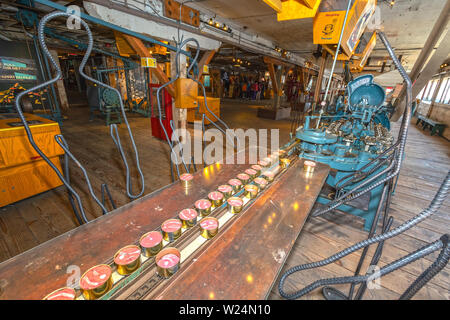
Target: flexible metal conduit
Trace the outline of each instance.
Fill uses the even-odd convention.
[[[281,296],[287,299],[296,299],[316,288],[319,286],[325,285],[345,283],[351,278],[353,277],[337,278],[322,280],[301,290],[290,294],[284,292],[283,287],[287,277],[296,272],[324,266],[334,262],[358,250],[368,246],[394,237],[410,229],[435,213],[441,206],[448,194],[450,186],[450,171],[449,171],[444,181],[428,208],[423,211],[418,215],[392,230],[362,241],[331,256],[323,260],[293,267],[285,272],[280,279],[278,288]],[[365,281],[367,279],[367,275],[354,277],[359,282]],[[440,243],[439,247],[435,247],[433,251],[434,251],[442,247],[442,243]]]
[[[20,102],[23,96],[29,93],[51,85],[60,79],[62,72],[47,48],[45,41],[45,35],[44,31],[46,23],[52,19],[59,17],[70,17],[71,14],[63,12],[53,12],[44,16],[41,20],[38,27],[38,38],[43,51],[47,56],[56,70],[56,76],[49,80],[33,87],[18,94],[15,103],[16,109],[25,129],[29,142],[34,149],[42,158],[54,171],[69,191],[69,198],[77,218],[78,222],[88,222],[80,196],[71,186],[69,177],[65,178],[64,176],[52,162],[36,144],[21,107]],[[119,95],[122,113],[124,117],[136,156],[136,160],[139,173],[141,177],[142,189],[138,195],[131,194],[131,180],[128,165],[118,138],[118,133],[114,138],[113,129],[117,132],[117,126],[111,126],[111,135],[123,158],[127,171],[127,193],[130,198],[135,198],[141,196],[144,190],[144,178],[139,165],[139,158],[137,150],[124,110],[120,94],[117,90],[87,76],[83,71],[83,69],[92,50],[93,44],[93,39],[92,34],[87,23],[76,17],[86,30],[89,38],[87,49],[79,69],[81,75],[87,79],[102,86],[112,89]],[[58,134],[55,138],[56,142],[63,148],[66,153],[65,160],[65,172],[68,176],[68,157],[75,159],[75,157],[70,153],[66,143]],[[87,182],[90,194],[101,208],[104,214],[107,211],[103,204],[98,200],[93,191],[90,181],[84,168],[77,160],[76,163],[82,170]],[[73,202],[73,196],[75,197],[79,210],[77,210]]]
[[[141,191],[137,194],[133,194],[132,189],[130,170],[128,163],[121,144],[116,124],[110,125],[110,133],[113,140],[120,153],[126,169],[126,186],[127,194],[131,199],[135,199],[139,197],[143,194],[145,187],[145,181],[144,176],[140,167],[139,154],[134,139],[130,126],[128,122],[120,92],[115,88],[88,76],[88,75],[84,73],[84,68],[88,60],[93,49],[93,36],[88,24],[81,19],[66,12],[54,12],[48,14],[41,19],[38,28],[38,35],[39,41],[44,52],[49,58],[57,73],[56,81],[61,77],[61,71],[58,65],[54,60],[52,55],[50,53],[45,42],[45,26],[47,22],[58,17],[73,17],[79,20],[85,29],[88,37],[88,43],[87,48],[79,67],[79,72],[82,77],[98,85],[109,89],[115,92],[119,98],[121,112],[128,131],[135,155],[136,164],[141,182]]]
[[[398,148],[395,161],[389,166],[387,168],[372,176],[331,202],[326,209],[317,211],[312,214],[314,216],[320,216],[338,207],[344,203],[355,199],[390,180],[397,176],[400,171],[405,149],[409,125],[411,118],[412,96],[412,82],[395,54],[389,42],[383,32],[378,32],[381,39],[399,72],[406,83],[407,92],[406,101],[406,106],[398,139],[393,150]],[[379,179],[381,177],[387,173],[386,177]],[[378,156],[375,160],[378,160],[382,157]],[[356,191],[362,188],[364,189],[356,193]],[[387,174],[392,168],[393,170],[388,174]]]
[[[190,42],[195,43],[195,47],[196,53],[187,69],[187,77],[201,86],[203,94],[205,106],[206,108],[213,116],[218,121],[227,129],[229,129],[228,125],[218,117],[215,113],[210,110],[207,101],[205,86],[199,81],[190,75],[192,69],[196,66],[200,51],[200,46],[198,41],[194,38],[188,38],[177,45],[176,57],[175,58],[176,75],[168,82],[160,86],[157,90],[157,101],[159,116],[159,121],[160,125],[163,130],[167,142],[176,161],[175,165],[178,177],[180,176],[178,156],[174,150],[172,142],[168,135],[168,134],[162,121],[161,100],[161,93],[163,89],[178,80],[180,76],[179,57],[183,52],[182,48],[186,46]],[[204,119],[205,117],[220,131],[227,137],[228,136],[225,130],[217,125],[205,114],[202,115],[202,133],[204,133]],[[187,173],[191,167],[188,168],[184,159],[182,146],[176,136],[175,138],[180,146],[181,155],[181,161]],[[175,131],[175,126],[171,120],[170,125],[173,131]],[[233,145],[234,147],[234,140]]]

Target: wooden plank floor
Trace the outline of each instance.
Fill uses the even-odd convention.
[[[77,224],[70,207],[64,187],[0,208],[0,262],[74,228]],[[428,205],[450,167],[450,143],[442,138],[429,136],[411,125],[407,152],[391,212],[395,219],[394,227],[415,215]],[[130,202],[125,193],[124,167],[109,134],[109,130],[100,118],[89,123],[88,108],[77,107],[70,110],[69,118],[61,129],[72,151],[85,166],[88,171],[96,193],[100,194],[100,183],[107,183],[118,206]],[[366,237],[360,219],[346,215],[328,215],[324,217],[309,219],[288,260],[285,269],[299,264],[322,259]],[[129,118],[140,154],[142,168],[146,178],[146,194],[170,183],[170,171],[167,165],[169,152],[165,143],[151,137],[150,120],[137,115],[130,115]],[[450,231],[450,200],[448,199],[440,212],[417,227],[386,243],[381,266],[416,249]],[[228,102],[223,105],[222,116],[232,128],[280,128],[281,144],[289,140],[290,122],[261,119],[256,117],[257,107]],[[432,255],[383,278],[380,290],[369,290],[366,294],[366,299],[396,299],[407,287],[430,263],[437,255]],[[288,291],[306,285],[319,278],[350,275],[356,266],[360,251],[334,264],[292,276],[286,287]],[[449,299],[450,271],[449,266],[417,294],[416,298],[427,299]],[[92,219],[101,215],[100,210],[87,194],[87,188],[80,170],[71,165],[71,180],[84,200],[87,216]],[[121,137],[130,160],[132,156],[126,129],[120,128]],[[321,292],[317,291],[306,298],[321,299]],[[133,188],[138,189],[138,179],[133,171]],[[269,298],[278,299],[278,294],[275,288]]]

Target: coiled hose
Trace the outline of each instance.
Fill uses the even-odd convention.
[[[284,283],[289,276],[294,273],[305,270],[324,266],[332,263],[358,250],[379,242],[392,238],[410,229],[435,213],[441,206],[446,197],[447,197],[450,186],[450,170],[446,177],[428,208],[423,211],[418,215],[392,230],[362,241],[331,256],[323,260],[311,263],[296,266],[288,270],[281,276],[278,288],[281,296],[287,299],[295,299],[309,292],[318,286],[334,284],[347,283],[349,282],[339,282],[343,280],[335,282],[328,279],[324,282],[318,282],[320,285],[315,286],[306,291],[304,291],[307,287],[299,291],[289,294],[283,291]],[[359,278],[367,276],[358,276],[352,278],[365,280],[367,278]],[[346,279],[345,281],[353,277],[347,277],[343,278],[335,278],[338,279]]]
[[[85,29],[88,37],[88,43],[87,48],[79,67],[79,72],[82,77],[98,85],[109,89],[115,92],[118,96],[122,115],[128,131],[135,155],[136,164],[141,182],[141,191],[137,194],[133,194],[132,189],[130,170],[128,163],[121,144],[116,124],[112,124],[110,127],[110,133],[113,140],[120,153],[126,169],[126,187],[128,198],[135,199],[139,197],[143,194],[145,187],[145,180],[140,166],[139,155],[131,129],[127,119],[121,95],[117,89],[95,79],[87,75],[83,71],[93,49],[93,36],[88,24],[78,17],[74,17],[78,19]],[[44,52],[49,58],[57,73],[57,79],[61,78],[61,71],[58,65],[54,60],[47,47],[45,40],[45,26],[49,21],[58,17],[71,17],[72,15],[66,12],[52,12],[43,17],[40,22],[38,28],[38,35],[39,41]]]
[[[385,46],[394,63],[406,84],[406,105],[400,130],[398,140],[395,146],[398,150],[395,161],[393,162],[394,166],[390,166],[374,175],[357,186],[356,186],[328,204],[326,209],[319,210],[313,213],[312,216],[320,216],[338,207],[344,203],[355,199],[394,178],[399,174],[404,154],[408,131],[411,118],[412,88],[412,84],[411,80],[395,54],[388,40],[383,32],[378,32],[381,40]],[[385,178],[377,179],[386,174],[388,175]],[[363,187],[363,191],[355,192]],[[393,171],[388,174],[387,173],[393,168]],[[379,155],[376,159],[380,159]]]

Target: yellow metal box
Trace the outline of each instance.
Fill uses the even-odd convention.
[[[198,83],[197,83],[191,79],[185,78],[179,78],[175,83],[176,95],[175,104],[177,108],[188,109],[195,108],[199,105],[197,103],[198,89]]]
[[[37,153],[29,143],[25,131],[20,120],[17,117],[6,115],[0,115],[0,207],[48,190],[56,187],[62,185],[62,183],[54,172],[50,167]],[[59,125],[55,122],[32,114],[25,114],[26,118],[29,123],[35,142],[61,171],[59,156],[64,154],[64,152],[55,141],[54,136],[60,133]]]
[[[187,117],[187,122],[202,121],[202,115],[205,114],[208,118],[205,117],[205,124],[209,124],[212,122],[217,122],[218,120],[209,112],[205,106],[204,100],[204,96],[198,96],[197,99],[199,106],[198,110],[196,109],[192,109],[188,110]],[[220,117],[220,98],[206,97],[207,101],[208,107],[219,119]]]

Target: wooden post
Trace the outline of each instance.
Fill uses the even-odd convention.
[[[68,103],[66,91],[63,80],[59,79],[56,83],[56,87],[59,100],[61,108],[62,109],[66,111],[70,108]],[[54,50],[50,50],[50,52],[54,60],[60,69],[61,69],[59,62],[58,53]]]
[[[198,64],[199,72],[198,78],[196,78],[200,81],[203,74],[203,68],[204,66],[209,64],[213,58],[216,52],[215,50],[212,50],[205,52]]]
[[[129,44],[136,52],[140,57],[152,57],[148,49],[141,40],[131,36],[124,34],[122,35]],[[150,68],[152,69],[152,73],[155,75],[159,82],[163,84],[169,81],[169,80],[167,76],[164,72],[164,70],[158,66],[157,68]],[[166,87],[166,89],[172,97],[175,97],[175,90],[173,86],[174,85],[170,85]],[[184,57],[184,55],[180,56]]]

